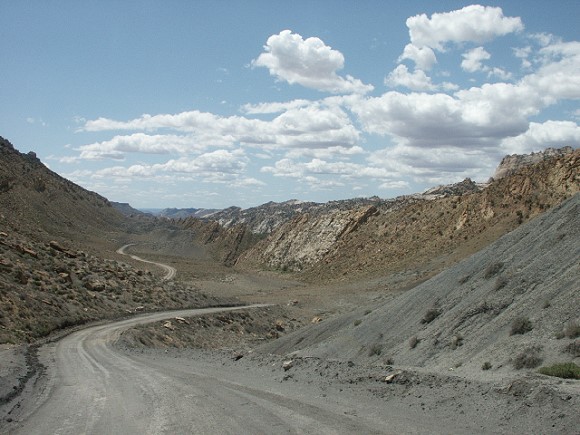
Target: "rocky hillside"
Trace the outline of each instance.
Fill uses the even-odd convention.
[[[548,160],[556,157],[560,157],[566,154],[573,152],[573,147],[564,147],[562,148],[548,148],[543,151],[526,155],[519,155],[515,154],[504,157],[500,163],[494,174],[493,179],[501,179],[518,171],[524,167],[536,164],[544,160]]]
[[[124,316],[139,311],[216,305],[231,302],[208,297],[195,288],[171,281],[165,281],[144,267],[126,264],[132,260],[114,251],[140,232],[150,235],[155,227],[159,232],[165,229],[151,218],[130,220],[114,209],[106,199],[95,193],[87,191],[46,168],[33,153],[24,154],[19,152],[7,141],[0,138],[0,343],[30,341],[61,328],[94,320]]]
[[[227,229],[238,226],[243,225],[254,234],[259,235],[269,234],[285,223],[297,216],[307,213],[311,215],[322,215],[334,211],[350,210],[363,206],[374,205],[386,202],[377,197],[370,198],[360,198],[332,201],[325,203],[306,202],[297,200],[291,200],[279,203],[271,202],[255,207],[244,209],[234,206],[221,210],[193,209],[167,209],[161,215],[170,218],[198,218],[206,222],[216,222],[222,227]]]
[[[72,240],[84,242],[101,238],[104,233],[122,227],[126,222],[124,216],[113,208],[107,199],[95,193],[86,190],[48,169],[32,152],[25,154],[18,151],[6,140],[0,137],[0,227],[38,238],[48,241],[56,238],[61,241]]]
[[[183,208],[165,208],[154,214],[162,218],[173,219],[181,219],[191,217],[198,218],[202,219],[212,215],[220,210],[213,209]]]
[[[542,212],[570,197],[580,190],[580,149],[572,152],[544,159],[532,165],[523,166],[518,172],[495,181],[483,190],[475,188],[460,195],[419,195],[395,200],[391,203],[345,211],[334,211],[316,216],[304,214],[285,224],[240,257],[237,263],[239,267],[263,267],[282,270],[299,271],[304,279],[319,280],[353,279],[370,275],[386,275],[406,271],[418,279],[429,276],[473,253]]]
[[[383,304],[377,301],[373,307],[364,307],[358,312],[325,321],[284,337],[262,349],[267,352],[290,353],[297,356],[383,361],[400,366],[425,367],[432,371],[453,371],[472,377],[501,375],[512,371],[565,362],[580,362],[580,309],[578,261],[580,257],[580,193],[508,234],[486,248],[433,278],[393,299],[386,294]]]
[[[95,256],[54,241],[46,242],[35,241],[14,233],[1,231],[0,239],[0,343],[16,343],[35,339],[62,328],[95,320],[116,318],[137,312],[190,307],[199,307],[223,304],[223,300],[207,297],[197,289],[170,281],[164,281],[146,269],[135,268],[112,255],[108,259]]]
[[[263,236],[253,233],[246,225],[241,224],[224,227],[215,221],[206,221],[191,217],[177,221],[179,227],[190,232],[195,243],[205,246],[215,260],[227,266],[233,266],[241,254],[256,244]]]
[[[110,201],[111,205],[118,211],[124,215],[130,217],[153,217],[153,215],[148,213],[143,212],[134,208],[128,203],[122,203],[118,202]]]

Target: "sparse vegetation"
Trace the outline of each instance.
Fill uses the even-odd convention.
[[[469,280],[471,277],[470,275],[466,275],[462,277],[458,281],[460,285],[462,285],[469,281]]]
[[[491,369],[492,368],[492,364],[488,361],[487,361],[482,364],[482,370],[486,371]]]
[[[572,354],[575,357],[580,357],[580,340],[576,340],[564,347],[564,352]]]
[[[363,322],[359,319],[356,319],[353,324],[354,326],[358,326]]]
[[[557,377],[567,379],[580,379],[580,366],[572,362],[567,363],[561,363],[555,364],[551,366],[541,367],[538,372],[545,375]]]
[[[433,307],[428,310],[425,314],[421,321],[422,324],[427,324],[431,322],[437,318],[441,313],[441,311],[437,308]]]
[[[494,291],[498,291],[505,287],[508,283],[509,282],[508,278],[503,275],[501,275],[497,277],[493,287]]]
[[[513,321],[511,328],[510,335],[525,334],[533,329],[533,325],[529,318],[522,316],[520,316]]]
[[[485,279],[489,279],[498,274],[502,269],[504,265],[503,262],[494,262],[490,264],[489,264],[485,270],[484,273],[484,277]]]
[[[380,343],[374,343],[370,348],[368,354],[369,358],[371,356],[376,356],[381,355],[382,351],[382,345],[378,344]]]
[[[408,342],[409,344],[410,349],[414,349],[419,344],[420,340],[417,336],[414,336],[410,338]]]
[[[515,369],[532,368],[536,368],[541,364],[542,360],[541,356],[540,356],[542,349],[540,346],[530,346],[524,350],[514,358],[512,362]]]
[[[459,332],[452,337],[450,347],[454,350],[463,345],[463,337]]]
[[[571,338],[575,338],[580,337],[580,323],[577,321],[573,320],[573,321],[568,322],[563,331],[565,337]]]

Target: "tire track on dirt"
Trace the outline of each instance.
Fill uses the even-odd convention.
[[[177,272],[176,268],[163,263],[156,262],[144,259],[138,256],[125,252],[128,247],[137,245],[135,243],[131,243],[123,246],[116,251],[118,254],[130,256],[133,259],[142,262],[155,265],[159,267],[165,271],[165,275],[162,280],[170,280],[175,278]]]

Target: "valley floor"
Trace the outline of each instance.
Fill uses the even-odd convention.
[[[127,320],[87,327],[36,349],[6,345],[0,351],[0,433],[383,433],[387,434],[480,433],[514,433],[575,434],[580,426],[580,381],[546,377],[532,372],[499,371],[494,373],[471,372],[460,369],[433,370],[392,364],[386,359],[323,359],[303,354],[272,355],[258,351],[260,344],[314,322],[324,322],[336,316],[384,303],[427,277],[414,270],[364,281],[312,285],[300,282],[296,276],[266,272],[237,271],[220,266],[204,257],[173,255],[169,245],[139,243],[126,252],[177,269],[177,278],[213,297],[235,298],[247,303],[275,304],[224,313],[219,310],[194,313],[190,311],[147,314]],[[357,318],[346,318],[350,325]]]

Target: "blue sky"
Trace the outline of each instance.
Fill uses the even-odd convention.
[[[434,185],[472,179],[485,182],[505,154],[536,152],[550,146],[580,146],[580,29],[580,0],[550,2],[531,0],[472,3],[459,1],[315,1],[0,1],[0,134],[23,152],[34,151],[44,163],[59,174],[114,201],[128,202],[137,207],[249,207],[272,201],[295,199],[321,201],[376,195],[385,198],[422,191]]]

